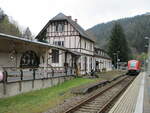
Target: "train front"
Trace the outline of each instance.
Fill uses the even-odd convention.
[[[138,75],[140,72],[140,61],[135,60],[132,60],[128,61],[128,74],[131,75]]]

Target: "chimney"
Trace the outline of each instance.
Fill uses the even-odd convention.
[[[77,23],[77,19],[75,19],[76,24]]]
[[[70,16],[66,16],[70,19],[72,19],[72,17]]]

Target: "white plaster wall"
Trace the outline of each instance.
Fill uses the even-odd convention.
[[[70,37],[71,43],[71,47],[69,48],[75,48],[75,37]]]
[[[76,48],[80,48],[80,37],[78,36],[76,36]]]
[[[65,37],[65,47],[68,48],[70,47],[69,42],[70,44],[70,38],[69,37]]]
[[[86,72],[89,73],[91,72],[91,65],[92,65],[92,69],[94,69],[94,62],[93,64],[94,60],[92,56],[82,55],[79,60],[79,62],[81,63],[81,67],[80,71],[81,69],[81,74],[85,74],[85,56],[87,59],[86,66],[87,64],[86,70],[87,68]],[[92,57],[92,60],[91,59]],[[92,64],[91,63],[92,61]],[[84,71],[83,72],[83,70],[84,70]]]
[[[87,73],[91,72],[90,71],[90,69],[88,68],[90,68],[89,64],[90,66],[90,59],[87,55]]]
[[[52,63],[52,57],[53,56],[49,55],[50,58],[48,62],[50,63],[48,64],[50,64],[54,67],[63,67],[64,65],[65,58],[65,54],[64,51],[60,50],[59,51],[59,63]]]
[[[82,70],[85,70],[85,56],[81,56],[80,58],[81,68],[81,74],[85,74],[85,71]]]
[[[106,59],[98,57],[95,57],[95,61],[102,62],[104,63],[99,63],[99,69],[102,70],[104,68],[106,68],[107,72],[108,71],[112,70],[112,66],[111,68],[112,63],[111,60]]]

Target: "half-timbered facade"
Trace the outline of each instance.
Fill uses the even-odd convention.
[[[81,55],[78,59],[76,63],[76,64],[79,69],[81,74],[83,74],[91,72],[92,69],[94,69],[94,56],[93,58],[94,52],[94,41],[87,35],[82,27],[77,23],[77,19],[73,20],[72,20],[71,16],[65,16],[64,14],[60,13],[50,20],[37,36],[36,38],[40,41],[46,42],[52,45],[62,46],[76,53]],[[52,65],[55,66],[59,66],[61,60],[57,60],[57,62],[52,62]],[[49,56],[58,56],[55,54],[51,55]],[[57,53],[57,54],[61,54],[58,50]],[[56,52],[55,49],[54,51]]]

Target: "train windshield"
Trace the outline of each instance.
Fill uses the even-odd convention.
[[[131,65],[130,63],[131,68],[134,68],[136,66],[136,62],[131,62]]]

